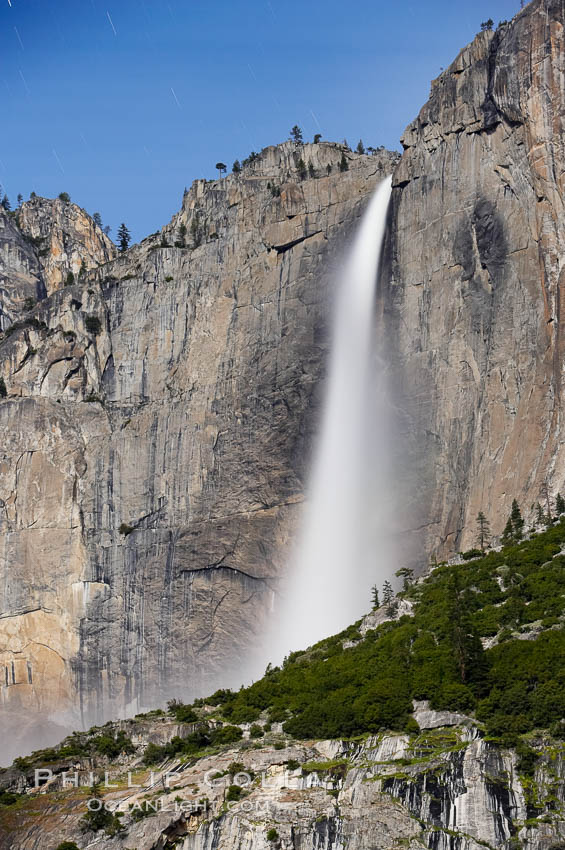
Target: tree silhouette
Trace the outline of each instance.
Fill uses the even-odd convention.
[[[489,523],[482,511],[480,511],[477,516],[476,523],[477,521],[477,543],[483,554],[488,546],[490,538],[490,528]]]
[[[219,173],[219,178],[221,179],[223,173],[226,173],[227,169],[227,166],[222,162],[218,162],[215,166]]]
[[[125,252],[129,247],[131,239],[130,233],[125,223],[123,223],[119,226],[117,235],[118,237],[118,247],[121,252]]]
[[[290,134],[290,139],[296,143],[303,143],[303,136],[302,129],[298,125],[294,125],[291,129]]]

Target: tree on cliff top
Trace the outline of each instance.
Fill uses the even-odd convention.
[[[481,30],[483,31],[487,31],[492,30],[494,23],[493,19],[489,18],[488,20],[481,23]]]
[[[131,239],[130,233],[125,223],[122,223],[119,227],[117,237],[118,235],[118,247],[120,252],[126,251],[129,247]]]
[[[290,139],[296,143],[303,143],[303,134],[302,130],[298,125],[294,125],[290,132]]]
[[[215,166],[219,173],[219,177],[221,180],[222,174],[226,173],[227,169],[227,166],[222,162],[218,162]]]

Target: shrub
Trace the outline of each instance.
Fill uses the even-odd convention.
[[[279,835],[276,829],[275,828],[271,828],[266,832],[266,837],[269,842],[274,842],[279,840]]]
[[[90,315],[85,318],[85,328],[88,333],[92,335],[97,335],[101,332],[102,328],[101,321],[96,315]]]
[[[242,797],[243,791],[242,787],[238,785],[230,785],[227,792],[225,800],[229,802],[239,801]]]
[[[121,523],[120,527],[119,528],[119,533],[125,536],[127,536],[132,533],[135,529],[131,526],[126,523]]]
[[[182,723],[194,723],[198,721],[198,716],[194,711],[191,705],[187,705],[175,700],[170,700],[167,706],[170,713],[173,714],[176,720]]]
[[[286,763],[288,770],[292,771],[296,770],[300,767],[300,763],[296,760],[294,759],[288,759]]]
[[[243,734],[242,730],[239,727],[231,725],[227,725],[214,730],[213,730],[210,737],[213,744],[221,745],[234,743],[242,738]]]
[[[461,557],[465,560],[468,560],[480,557],[484,554],[480,549],[476,548],[471,549],[461,553]]]
[[[23,796],[14,792],[4,790],[0,792],[0,807],[5,807],[13,805],[18,802],[19,799]]]
[[[135,749],[130,738],[126,736],[125,732],[121,730],[114,736],[109,734],[96,737],[92,742],[94,749],[99,753],[113,759],[117,758],[121,753],[131,754],[135,752]]]
[[[56,850],[79,850],[79,849],[75,842],[65,841],[63,842],[62,842],[57,846]]]
[[[253,724],[250,729],[250,738],[259,738],[264,736],[264,731],[262,727],[258,724]]]
[[[58,196],[59,200],[60,200],[65,203],[70,203],[71,201],[70,195],[66,192],[61,192]]]

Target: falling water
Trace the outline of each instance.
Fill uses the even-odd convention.
[[[273,659],[280,659],[287,651],[305,647],[346,627],[370,609],[370,586],[390,574],[386,536],[386,509],[389,498],[386,398],[379,378],[380,374],[374,346],[374,306],[375,288],[392,184],[389,177],[380,184],[366,211],[338,284],[327,388],[321,429],[312,471],[303,531],[298,544],[286,597],[271,648]]]

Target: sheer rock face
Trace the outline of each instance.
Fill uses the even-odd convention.
[[[32,306],[39,299],[45,297],[46,291],[40,268],[40,264],[32,243],[23,235],[13,217],[0,206],[0,329],[5,330],[27,306]]]
[[[554,494],[565,485],[562,383],[564,348],[562,307],[565,282],[564,217],[565,5],[561,0],[534,0],[510,22],[494,32],[481,32],[433,84],[430,99],[402,137],[405,151],[395,175],[386,265],[387,273],[382,293],[382,317],[393,358],[398,405],[404,416],[403,445],[412,458],[415,527],[424,528],[425,548],[442,556],[475,543],[477,514],[481,508],[490,520],[493,533],[500,534],[514,496],[528,515],[546,481]]]
[[[327,344],[327,305],[334,270],[373,188],[395,166],[399,155],[382,152],[370,157],[347,153],[349,171],[339,172],[342,147],[331,144],[296,146],[290,143],[267,150],[240,175],[211,183],[198,180],[184,198],[181,211],[163,231],[63,289],[47,269],[64,276],[67,265],[54,266],[48,253],[32,267],[49,293],[0,344],[0,368],[9,396],[0,403],[2,532],[0,539],[0,657],[2,726],[9,731],[1,762],[23,750],[15,730],[23,715],[43,741],[56,736],[53,723],[68,729],[107,718],[240,681],[242,659],[267,617],[287,560],[286,543],[296,523]],[[28,233],[51,232],[37,201],[24,206],[20,224]],[[85,254],[78,241],[65,251],[75,265],[92,262],[92,228],[85,226]],[[316,177],[299,180],[297,165],[300,156],[316,169]],[[40,743],[25,728],[25,750]],[[53,201],[55,223],[68,206]]]

